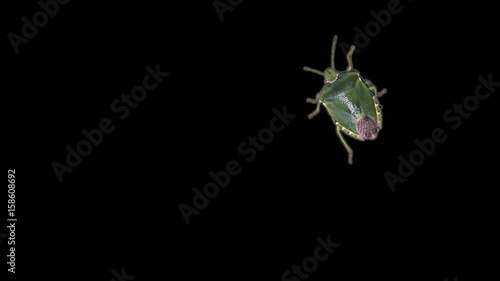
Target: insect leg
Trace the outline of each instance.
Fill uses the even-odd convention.
[[[336,132],[338,137],[346,150],[348,154],[348,163],[352,165],[353,161],[353,151],[349,145],[348,145],[346,141],[342,135],[340,127],[337,124],[336,127]]]
[[[377,87],[370,81],[372,80],[367,79],[363,79],[363,81],[370,91],[375,92],[373,93],[377,93]]]
[[[319,114],[320,110],[321,102],[320,104],[319,97],[320,93],[319,93],[317,94],[316,95],[316,99],[312,99],[310,98],[306,99],[306,101],[307,103],[316,104],[316,108],[313,112],[308,115],[308,119],[311,119],[318,114]]]
[[[350,50],[347,55],[348,65],[347,69],[346,69],[347,71],[352,70],[353,67],[352,56],[356,48],[355,44],[354,46],[353,44],[350,49]]]
[[[364,79],[364,82],[365,84],[371,92],[372,91],[375,95],[375,96],[380,97],[387,93],[387,89],[383,89],[379,92],[377,89],[377,88],[370,80],[366,79]]]
[[[381,92],[376,92],[376,96],[379,97],[381,97],[387,93],[387,89],[385,88],[380,91]]]

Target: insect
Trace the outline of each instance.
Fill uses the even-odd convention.
[[[372,140],[376,139],[380,130],[382,129],[382,106],[377,99],[388,92],[385,88],[379,92],[374,84],[369,80],[362,78],[359,72],[353,68],[352,56],[356,47],[352,45],[347,55],[348,66],[345,71],[336,70],[334,61],[337,41],[337,34],[333,39],[331,54],[331,67],[326,68],[324,72],[308,67],[303,68],[305,71],[314,73],[324,77],[324,84],[321,90],[316,95],[315,99],[308,98],[306,102],[316,104],[316,109],[307,117],[310,119],[317,115],[320,111],[321,104],[325,107],[332,119],[336,127],[336,134],[347,151],[349,164],[353,164],[353,151],[344,138],[342,134],[343,133],[359,141]]]

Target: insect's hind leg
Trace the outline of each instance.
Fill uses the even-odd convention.
[[[346,150],[348,154],[348,162],[351,166],[353,163],[353,151],[346,141],[342,135],[340,126],[336,124],[336,133],[341,142]]]
[[[321,103],[319,99],[320,93],[317,93],[316,96],[316,98],[314,99],[309,98],[307,99],[306,100],[307,103],[316,104],[316,108],[313,112],[308,115],[308,119],[311,119],[318,114],[319,114],[320,110]]]

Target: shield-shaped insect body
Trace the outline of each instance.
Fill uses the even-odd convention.
[[[337,39],[335,34],[333,41],[331,55],[331,67],[328,67],[324,72],[308,67],[304,67],[305,71],[315,73],[324,77],[324,84],[321,90],[316,95],[316,99],[306,99],[308,103],[316,104],[316,109],[308,116],[309,120],[319,113],[321,105],[326,108],[336,127],[336,132],[338,137],[348,153],[348,163],[352,165],[353,159],[353,151],[347,143],[342,134],[343,133],[359,141],[372,140],[376,139],[382,127],[382,117],[381,106],[378,99],[388,91],[385,88],[379,92],[376,87],[370,80],[363,79],[358,70],[353,69],[352,56],[355,50],[355,46],[353,44],[347,55],[348,65],[345,71],[336,71],[334,62]]]

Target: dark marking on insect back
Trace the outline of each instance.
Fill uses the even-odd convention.
[[[376,138],[378,130],[377,122],[371,118],[363,114],[363,116],[359,119],[358,120],[356,125],[358,134],[364,139],[372,139]]]

